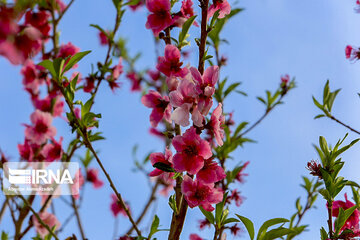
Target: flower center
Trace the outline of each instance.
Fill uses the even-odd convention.
[[[184,153],[190,156],[198,155],[198,151],[195,145],[190,145],[185,148],[187,149],[184,149]]]
[[[41,133],[46,133],[48,129],[48,126],[42,122],[38,122],[35,127],[36,132]]]

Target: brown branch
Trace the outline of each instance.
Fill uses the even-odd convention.
[[[328,212],[328,221],[327,219],[329,230],[329,236],[331,240],[333,236],[332,224],[333,226],[332,221],[332,216],[333,218],[332,211],[332,201],[329,202],[328,200],[328,206],[327,204]]]
[[[200,6],[202,11],[201,28],[201,34],[199,50],[199,60],[198,69],[201,74],[203,74],[204,70],[205,60],[204,62],[205,54],[206,42],[208,33],[207,28],[208,8],[209,0],[200,0]]]
[[[1,221],[5,213],[8,203],[8,198],[6,198],[1,208],[0,213],[0,224],[1,222]]]
[[[328,117],[341,125],[347,128],[353,132],[360,135],[360,132],[356,130],[350,126],[346,124],[334,117],[334,116],[331,115],[329,116]]]
[[[79,230],[83,240],[85,240],[86,239],[83,227],[81,221],[80,214],[79,216],[78,208],[76,204],[75,199],[73,196],[71,196],[72,206],[74,210],[74,213],[76,217],[78,225]]]

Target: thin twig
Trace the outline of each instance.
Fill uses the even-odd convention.
[[[46,228],[51,235],[57,240],[59,240],[59,238],[57,236],[50,228],[47,224],[45,224],[37,213],[31,206],[31,205],[22,195],[18,195],[18,197],[22,199],[24,203],[30,210],[34,215],[42,226]]]
[[[152,188],[152,190],[149,198],[141,213],[136,221],[136,223],[138,226],[141,222],[143,218],[146,214],[147,212],[154,200],[156,200],[156,194],[157,190],[160,185],[160,181],[161,180],[157,179],[155,184]],[[130,235],[131,233],[134,229],[133,225],[127,232],[126,235]]]
[[[341,125],[347,128],[353,132],[360,135],[360,132],[356,130],[350,126],[346,124],[334,117],[334,116],[331,115],[329,116],[328,117]]]
[[[83,240],[85,240],[86,239],[83,227],[81,221],[80,214],[79,216],[78,208],[76,204],[75,199],[73,196],[71,196],[72,206],[74,210],[74,214],[75,214],[77,220],[78,226],[79,229]]]

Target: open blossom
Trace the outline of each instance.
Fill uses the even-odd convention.
[[[235,201],[236,206],[239,207],[243,203],[244,199],[240,194],[240,192],[235,189],[231,192],[231,194],[232,195],[228,196],[227,200],[230,204],[231,200]]]
[[[360,59],[360,49],[358,47],[350,46],[352,45],[347,45],[345,49],[345,53],[346,59],[348,59],[352,61],[356,61],[356,60]]]
[[[220,10],[218,18],[223,18],[231,12],[231,7],[227,0],[213,0],[213,4],[209,7],[208,14],[208,19],[212,17],[216,11]]]
[[[176,108],[173,112],[171,118],[176,123],[182,126],[186,126],[190,125],[189,118],[190,111],[194,103],[196,102],[200,92],[196,88],[194,82],[187,78],[182,79],[182,80],[177,88],[177,90],[170,92],[169,96],[170,98],[170,103]]]
[[[58,58],[62,58],[64,59],[68,57],[70,57],[74,55],[80,51],[80,49],[72,44],[73,43],[69,42],[66,44],[62,44],[59,49]],[[77,67],[77,64],[76,64],[72,67],[75,68]],[[66,63],[70,60],[68,59]]]
[[[27,26],[19,28],[19,33],[15,35],[10,37],[11,40],[7,39],[3,41],[0,38],[0,54],[7,58],[11,63],[15,65],[22,64],[29,58],[36,55],[41,49],[41,41],[42,35],[40,31],[35,28],[31,26]]]
[[[58,142],[54,139],[52,139],[52,143],[48,143],[43,147],[42,152],[41,152],[45,159],[45,161],[50,162],[61,159],[63,153],[62,146],[62,142],[63,138],[61,136],[60,139]]]
[[[346,229],[359,229],[360,211],[357,209],[355,209],[351,216],[347,219],[344,225],[341,229],[342,231]],[[355,206],[355,204],[348,200],[347,195],[345,192],[345,201],[339,201],[341,200],[335,201],[333,202],[332,211],[333,211],[333,215],[334,217],[338,217],[339,213],[339,209],[341,208],[344,210],[348,209],[354,206]]]
[[[206,211],[212,211],[215,209],[210,205],[216,204],[222,201],[223,197],[223,193],[220,189],[214,188],[214,184],[205,184],[196,180],[191,179],[189,176],[185,175],[184,179],[181,186],[181,190],[189,206],[189,207],[193,208],[198,206],[202,206]]]
[[[236,176],[236,180],[240,182],[240,183],[244,183],[245,181],[244,177],[248,176],[248,174],[246,173],[244,173],[244,171],[246,168],[250,163],[248,160],[247,162],[246,162],[242,165],[240,170],[238,174]]]
[[[211,117],[209,124],[209,127],[211,131],[215,137],[215,139],[218,145],[221,146],[223,145],[224,131],[223,126],[225,123],[225,118],[223,114],[222,113],[222,105],[220,102],[219,104],[215,109],[212,114]]]
[[[45,224],[49,226],[50,230],[51,229],[54,227],[58,230],[61,225],[56,216],[48,212],[39,212],[38,214],[40,218]],[[33,214],[32,219],[36,231],[43,239],[46,235],[50,234],[48,230],[40,223],[35,215],[34,216]]]
[[[151,29],[153,32],[156,37],[162,30],[163,30],[171,25],[172,25],[173,21],[170,11],[171,7],[171,4],[169,0],[146,0],[146,6],[151,13],[147,18],[146,27],[147,29]]]
[[[35,108],[43,112],[47,112],[51,113],[53,117],[61,116],[63,112],[64,107],[64,103],[60,98],[60,96],[58,96],[54,97],[49,95],[47,96],[43,99],[39,99],[38,96],[38,95],[32,97],[32,101]]]
[[[189,240],[202,240],[204,239],[199,236],[200,235],[195,234],[191,234],[190,233]]]
[[[179,50],[176,46],[168,44],[165,48],[165,53],[163,57],[159,57],[158,59],[158,63],[156,67],[157,69],[168,77],[174,76],[179,77],[185,77],[188,72],[188,68],[181,68],[182,64],[183,64],[180,60],[181,55]]]
[[[219,67],[217,66],[212,66],[210,67],[209,67],[205,70],[203,75],[201,77],[201,75],[197,68],[191,67],[190,70],[193,78],[196,82],[197,83],[197,87],[201,90],[202,94],[206,96],[207,97],[211,97],[215,92],[215,86],[219,78]]]
[[[99,170],[98,169],[90,168],[88,170],[87,168],[86,180],[92,183],[94,188],[98,188],[102,187],[104,183],[103,182],[103,181],[99,179],[98,174],[99,174]]]
[[[33,144],[31,144],[29,140],[25,139],[24,144],[19,144],[17,145],[19,153],[19,154],[21,157],[23,159],[27,161],[31,162],[33,161],[34,153],[33,148]]]
[[[216,183],[217,182],[225,178],[226,176],[224,169],[211,159],[207,160],[206,159],[204,166],[197,174],[197,180],[206,184]]]
[[[56,131],[55,127],[51,126],[52,121],[52,117],[51,114],[37,110],[35,112],[31,114],[30,118],[32,123],[32,125],[27,125],[27,127],[25,131],[25,135],[27,139],[29,139],[32,143],[39,144],[39,145],[45,142],[46,140],[51,138],[55,136],[56,132]]]
[[[125,209],[122,207],[118,200],[117,196],[114,194],[111,195],[112,201],[112,202],[110,206],[110,208],[114,216],[115,217],[119,216],[117,215],[120,214],[124,216],[127,216]],[[128,206],[125,207],[129,208]]]
[[[132,71],[128,73],[127,72],[126,78],[130,80],[131,84],[131,91],[141,91],[141,87],[140,82],[141,82],[141,78],[136,72]]]
[[[191,74],[196,84],[197,88],[201,94],[200,94],[198,102],[198,108],[199,112],[203,115],[207,115],[209,112],[211,108],[213,103],[212,96],[215,92],[215,84],[217,83],[219,76],[219,67],[217,66],[212,66],[208,68],[207,68],[202,76],[201,75],[198,70],[194,67],[190,68]],[[203,125],[196,125],[200,127]]]
[[[193,175],[196,174],[203,168],[205,159],[209,159],[212,155],[211,148],[209,144],[206,140],[201,139],[200,135],[197,134],[195,128],[191,127],[181,136],[174,136],[172,143],[177,152],[174,156],[173,160],[174,168],[177,172],[187,171],[188,173]]]
[[[23,79],[22,82],[26,90],[31,94],[37,94],[39,89],[39,87],[43,82],[43,80],[40,75],[41,75],[39,70],[43,67],[35,65],[32,60],[28,59],[25,63],[21,70],[21,74],[23,75]]]
[[[194,14],[193,4],[192,0],[183,0],[182,3],[181,7],[180,12],[176,13],[173,18],[174,20],[174,25],[178,27],[182,27],[186,20],[195,15]],[[195,20],[194,25],[198,27],[199,26],[197,22]]]
[[[166,148],[165,150],[165,154],[164,154],[160,152],[155,153],[151,153],[149,157],[150,160],[152,165],[156,164],[154,163],[159,163],[159,162],[167,165],[171,167],[172,167],[172,153],[170,149]],[[155,168],[152,172],[150,172],[149,176],[154,177],[154,176],[158,176],[163,173],[165,173],[165,172],[159,169]]]
[[[120,88],[120,84],[117,81],[117,80],[123,72],[122,57],[120,57],[119,62],[112,70],[112,74],[107,77],[107,80],[111,89],[112,90],[114,91],[115,89]]]
[[[150,90],[148,94],[144,95],[141,99],[141,101],[146,107],[151,108],[153,109],[151,114],[150,117],[150,122],[152,126],[153,127],[157,127],[158,123],[163,119],[164,119],[169,122],[170,122],[171,112],[171,106],[169,102],[169,98],[166,96],[162,97],[161,94],[153,90]]]
[[[47,11],[43,10],[37,12],[33,12],[32,10],[28,11],[27,11],[25,15],[25,24],[28,24],[34,27],[40,31],[43,35],[45,37],[47,37],[51,28],[49,23],[48,21],[50,17],[50,15]]]

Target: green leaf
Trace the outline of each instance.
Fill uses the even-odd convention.
[[[43,67],[47,69],[54,78],[56,78],[57,75],[55,70],[54,67],[53,62],[49,60],[45,60],[37,64],[38,65]]]
[[[228,219],[224,220],[223,225],[224,225],[235,222],[239,222],[239,220],[235,218],[226,218]]]
[[[8,240],[9,238],[8,234],[3,231],[2,230],[1,239],[2,240]]]
[[[67,72],[69,70],[84,57],[92,51],[85,51],[83,52],[76,53],[74,56],[72,56],[68,62],[65,67],[64,72]]]
[[[241,216],[237,214],[236,215],[242,223],[243,223],[247,230],[251,240],[255,239],[254,238],[255,233],[254,226],[251,220],[243,216]]]
[[[158,162],[154,164],[153,167],[163,171],[166,172],[175,172],[175,170],[169,165],[165,163],[159,162]]]
[[[158,232],[159,223],[160,223],[159,219],[157,215],[155,215],[151,226],[149,236],[148,234],[148,239],[150,240],[153,235],[157,232]]]
[[[352,214],[357,207],[358,206],[354,206],[346,210],[339,208],[339,214],[335,221],[334,226],[335,224],[335,234],[338,235],[341,229],[344,225],[345,223]]]
[[[272,226],[277,224],[289,222],[289,220],[282,218],[275,218],[273,219],[267,220],[260,228],[258,233],[257,240],[262,239],[265,234],[268,228]]]
[[[293,233],[293,230],[287,228],[283,228],[282,227],[274,229],[273,229],[267,232],[264,237],[263,240],[271,240],[279,238],[289,234]]]
[[[328,235],[325,229],[322,227],[320,230],[321,236],[321,240],[327,240],[328,239]]]
[[[179,38],[178,36],[179,42],[178,40],[179,44],[180,49],[183,45],[184,40],[187,38],[188,32],[191,26],[195,20],[196,16],[197,15],[195,15],[191,17],[183,24],[181,32],[179,34]]]
[[[200,205],[199,208],[208,221],[212,224],[216,223],[215,222],[215,219],[213,214],[211,214],[213,213],[208,211],[204,210]]]

